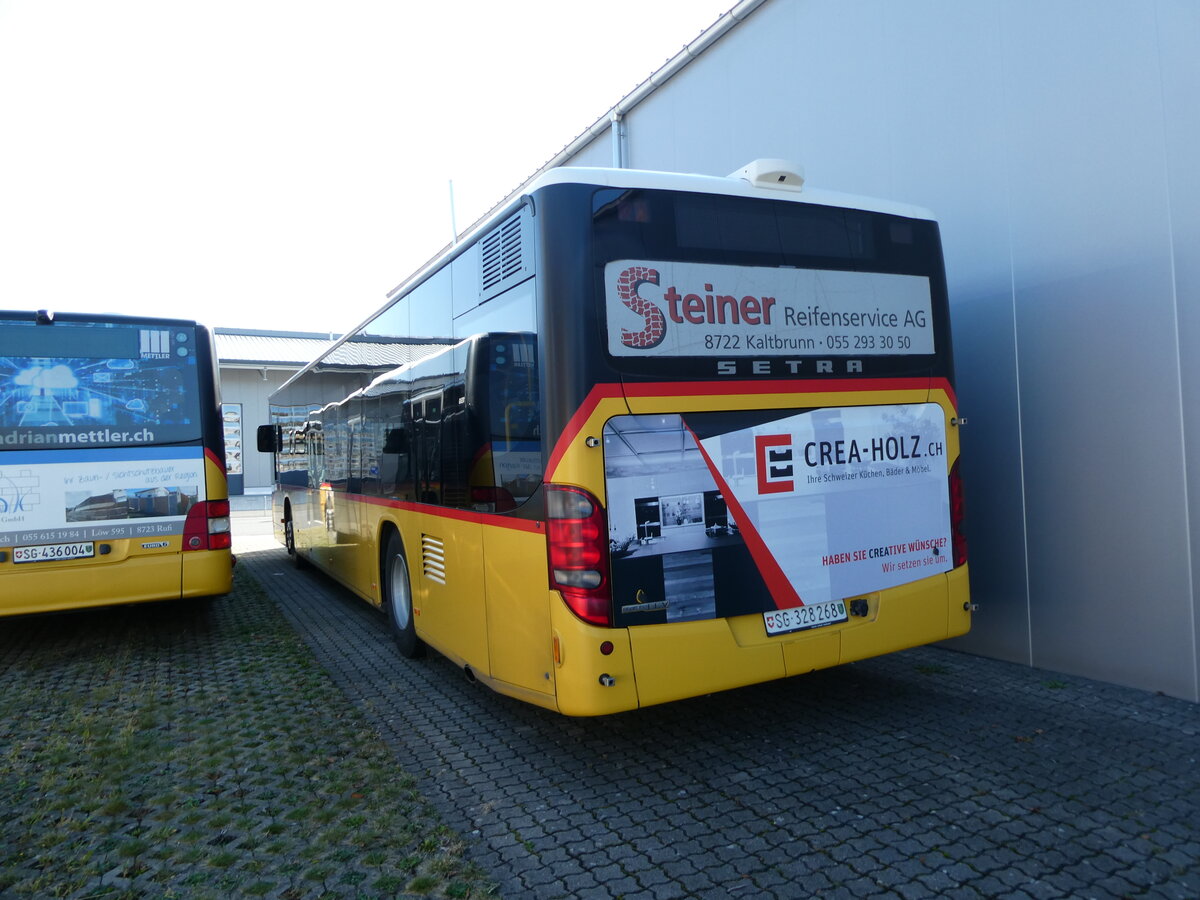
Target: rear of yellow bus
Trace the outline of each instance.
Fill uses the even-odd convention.
[[[970,607],[948,309],[937,224],[921,211],[885,203],[839,206],[830,198],[718,184],[726,179],[643,185],[617,174],[610,185],[559,185],[535,197],[544,242],[539,285],[546,433],[551,434],[545,489],[555,687],[560,712],[594,716],[800,674],[963,634],[970,626]],[[591,228],[576,226],[585,203]]]
[[[210,332],[193,322],[41,312],[0,312],[0,616],[161,600],[208,597],[229,593],[233,561],[215,359]]]

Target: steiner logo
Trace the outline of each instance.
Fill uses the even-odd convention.
[[[658,346],[666,337],[666,321],[662,310],[653,303],[638,296],[638,289],[642,284],[647,283],[658,286],[660,276],[657,270],[643,266],[633,266],[625,269],[618,278],[617,287],[618,298],[633,312],[644,318],[644,327],[636,332],[621,328],[621,343],[628,347],[638,349],[648,349]]]
[[[626,347],[642,350],[658,347],[665,339],[669,321],[681,327],[684,333],[692,332],[684,341],[703,344],[705,349],[736,348],[742,345],[754,347],[753,341],[759,341],[763,350],[778,349],[778,344],[766,344],[771,335],[758,336],[726,330],[738,326],[769,329],[772,325],[772,313],[777,301],[775,297],[766,296],[722,294],[709,282],[703,282],[704,294],[683,292],[672,283],[661,293],[661,304],[646,299],[639,295],[639,290],[645,283],[661,288],[660,271],[649,266],[633,265],[622,270],[616,280],[616,296],[625,307],[643,319],[643,327],[637,332],[621,327],[620,342]],[[718,332],[697,334],[693,326],[717,326]]]
[[[794,491],[794,471],[792,437],[786,434],[755,435],[755,453],[758,487],[758,494],[768,494]]]

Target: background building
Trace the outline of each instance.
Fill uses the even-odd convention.
[[[226,433],[226,458],[231,495],[269,491],[273,483],[272,456],[256,452],[256,427],[270,422],[268,398],[296,372],[330,346],[337,335],[224,328],[215,328],[214,333],[220,372],[223,411]]]
[[[907,0],[745,0],[546,165],[612,165],[723,175],[760,156],[802,162],[812,186],[926,205],[941,219],[953,308],[963,432],[974,595],[980,605],[973,632],[957,645],[975,652],[1200,700],[1200,631],[1194,574],[1200,551],[1200,412],[1200,171],[1193,157],[1200,140],[1200,6],[1188,0]]]

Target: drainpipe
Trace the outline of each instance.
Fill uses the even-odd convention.
[[[627,158],[626,145],[626,132],[623,114],[615,108],[611,113],[610,128],[612,147],[612,168],[621,169],[626,167]]]

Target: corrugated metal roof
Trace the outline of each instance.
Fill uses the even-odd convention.
[[[326,353],[338,340],[340,336],[295,332],[278,332],[215,328],[214,335],[220,365],[235,366],[279,366],[299,369]],[[323,366],[379,369],[396,367],[421,358],[442,349],[453,341],[435,341],[416,339],[368,339],[351,339],[340,345],[323,362]]]
[[[428,343],[417,340],[399,341],[365,340],[351,340],[338,346],[327,356],[321,360],[320,368],[357,368],[380,369],[394,368],[422,358],[457,342],[449,340],[442,342]]]
[[[335,342],[337,336],[301,333],[261,332],[217,328],[214,333],[218,358],[221,364],[303,366],[323,353]]]

